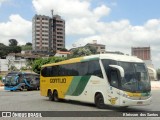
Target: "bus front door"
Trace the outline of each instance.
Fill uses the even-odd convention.
[[[110,85],[108,92],[109,90],[108,95],[108,101],[109,99],[108,103],[111,105],[119,105],[120,103],[120,95],[119,94],[120,90],[118,89],[120,84],[119,85],[120,81],[119,83],[119,77],[117,71],[118,70],[111,70],[110,73],[109,81]]]

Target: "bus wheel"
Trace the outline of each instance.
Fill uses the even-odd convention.
[[[55,90],[53,93],[53,97],[55,102],[58,102],[59,100],[58,96],[58,92]]]
[[[95,104],[97,108],[102,109],[104,108],[104,99],[101,93],[97,93],[99,94],[96,94],[95,99]]]
[[[48,90],[48,96],[50,101],[53,101],[54,100],[53,95],[51,91],[52,90]]]

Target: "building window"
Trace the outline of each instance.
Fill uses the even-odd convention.
[[[105,49],[105,47],[101,47],[101,49]]]
[[[57,38],[63,38],[63,36],[57,36]]]

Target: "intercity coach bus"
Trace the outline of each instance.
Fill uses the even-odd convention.
[[[102,108],[106,105],[111,105],[125,107],[129,106],[142,105],[149,105],[151,102],[151,87],[147,69],[144,63],[141,59],[131,56],[124,55],[108,54],[100,54],[98,55],[94,55],[76,58],[71,59],[56,63],[48,64],[41,66],[40,85],[40,92],[42,96],[48,96],[50,100],[58,101],[61,99],[73,100],[78,101],[90,103],[94,103],[98,108]]]
[[[6,75],[4,81],[3,79],[4,85],[4,89],[7,90],[13,91],[20,90],[22,91],[23,89],[32,90],[39,90],[40,82],[40,75],[35,73],[21,72],[11,72]]]

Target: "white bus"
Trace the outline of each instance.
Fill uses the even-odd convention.
[[[128,106],[150,105],[151,101],[151,87],[147,69],[144,63],[141,59],[134,57],[125,55],[107,54],[100,54],[98,55],[94,55],[71,59],[56,63],[49,64],[43,65],[41,69],[40,84],[40,91],[42,96],[48,96],[50,100],[57,101],[61,99],[74,100],[83,102],[94,103],[98,108],[102,108],[106,105],[123,106],[123,107]]]

